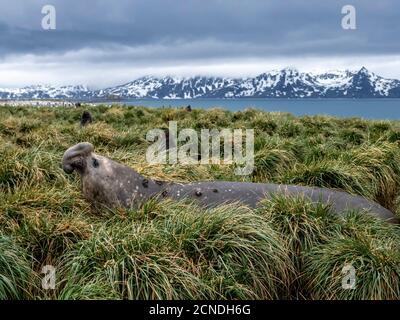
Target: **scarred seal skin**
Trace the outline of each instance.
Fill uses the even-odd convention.
[[[288,197],[303,196],[315,203],[329,204],[333,213],[341,214],[350,210],[363,210],[371,215],[392,223],[400,223],[394,214],[390,211],[378,204],[360,196],[351,195],[345,192],[323,188],[319,188],[291,185],[218,181],[212,182],[198,182],[182,184],[152,180],[141,175],[129,167],[102,156],[95,154],[93,145],[87,142],[82,142],[68,149],[64,154],[62,163],[64,171],[69,174],[76,171],[81,175],[83,196],[96,208],[107,208],[111,209],[117,207],[136,208],[152,197],[167,197],[175,199],[194,199],[205,207],[213,207],[225,203],[240,202],[254,209],[260,201],[273,195],[282,194]]]

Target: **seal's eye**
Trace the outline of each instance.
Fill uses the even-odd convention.
[[[99,163],[97,159],[93,158],[92,160],[92,164],[94,168],[95,168],[99,167]]]

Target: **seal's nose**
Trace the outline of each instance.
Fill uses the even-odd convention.
[[[63,170],[68,174],[70,174],[76,169],[83,171],[85,164],[85,158],[93,152],[94,148],[92,144],[85,142],[76,145],[68,149],[64,154],[62,162]]]
[[[73,168],[70,164],[64,164],[63,167],[64,172],[68,174],[69,174],[73,173],[74,169]]]

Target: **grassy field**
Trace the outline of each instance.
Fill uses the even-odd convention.
[[[267,113],[251,109],[240,112],[230,112],[218,109],[208,110],[150,109],[138,107],[61,108],[0,107],[0,299],[400,299],[400,228],[371,218],[360,212],[350,212],[344,217],[333,216],[325,205],[315,206],[300,198],[290,200],[279,197],[266,201],[256,210],[238,206],[223,206],[206,212],[192,204],[166,201],[160,203],[150,200],[141,209],[94,213],[82,197],[78,175],[66,176],[61,167],[61,158],[66,148],[85,140],[95,145],[96,152],[131,166],[144,175],[157,179],[179,181],[222,180],[284,183],[335,188],[364,196],[399,214],[400,168],[400,122],[341,119],[323,116],[297,117],[284,113]],[[150,129],[167,127],[170,120],[177,120],[179,128],[255,128],[255,169],[251,177],[234,176],[232,165],[186,166],[177,165],[151,166],[145,162],[145,152],[150,143],[145,140],[145,133]],[[46,265],[56,266],[56,289],[43,290],[41,269]],[[355,289],[342,289],[343,267],[349,264],[356,269]],[[82,129],[78,126],[80,116],[88,108],[96,122]]]

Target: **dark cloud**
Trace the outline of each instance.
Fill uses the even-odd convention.
[[[355,1],[287,0],[244,0],[174,0],[98,1],[59,0],[51,1],[57,11],[57,31],[44,31],[40,29],[41,7],[49,1],[1,0],[2,14],[0,18],[0,40],[2,44],[0,54],[25,53],[43,53],[75,50],[86,47],[103,48],[112,45],[120,45],[133,47],[150,44],[173,45],[209,40],[237,44],[238,50],[227,52],[202,51],[202,56],[253,56],[307,54],[325,55],[338,53],[343,54],[399,53],[400,43],[397,39],[400,31],[400,2],[395,0],[366,1],[362,0]],[[358,29],[354,31],[344,31],[341,27],[341,7],[350,2],[357,8]],[[254,47],[259,47],[261,51],[252,51]]]
[[[360,64],[365,64],[377,72],[392,77],[400,78],[400,44],[398,40],[400,32],[400,1],[396,0],[159,0],[50,0],[0,0],[0,85],[22,85],[34,83],[52,82],[67,83],[71,82],[88,83],[97,86],[117,84],[143,74],[208,72],[221,71],[225,74],[236,74],[262,72],[269,66],[279,67],[294,63],[296,67],[356,67]],[[341,26],[341,8],[348,4],[355,5],[357,12],[357,30],[343,30]],[[42,7],[48,4],[54,5],[57,13],[57,30],[46,31],[41,29]]]

